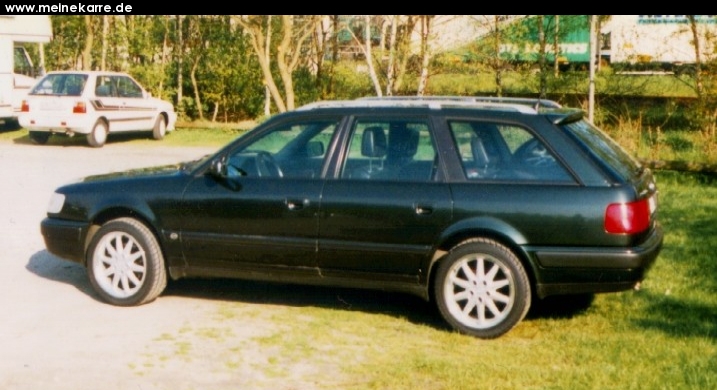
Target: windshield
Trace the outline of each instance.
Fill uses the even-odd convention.
[[[30,95],[44,95],[67,96],[79,96],[81,95],[88,77],[87,75],[79,74],[48,74],[31,90]]]
[[[642,167],[639,161],[634,158],[609,136],[599,129],[585,120],[580,120],[562,125],[566,132],[576,138],[583,147],[585,151],[594,156],[596,161],[602,162],[610,170],[624,180],[627,180],[634,175],[638,174]]]

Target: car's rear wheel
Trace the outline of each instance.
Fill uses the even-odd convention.
[[[166,134],[166,122],[163,116],[164,115],[159,115],[155,123],[155,125],[153,129],[153,138],[157,140],[159,140],[163,139]]]
[[[89,246],[87,262],[89,278],[92,286],[102,299],[112,304],[120,306],[135,306],[147,303],[156,299],[166,287],[167,277],[163,256],[156,238],[144,224],[132,218],[121,218],[107,222],[101,227],[94,236]]]
[[[32,143],[39,145],[43,145],[47,143],[49,139],[50,135],[51,134],[47,132],[43,132],[31,131],[30,133],[29,131],[29,136]]]
[[[102,147],[106,142],[109,130],[106,122],[102,120],[98,120],[91,132],[87,135],[87,139],[90,146],[95,147]]]
[[[492,239],[476,238],[464,242],[453,248],[439,266],[437,272],[434,291],[437,305],[442,316],[453,328],[463,333],[486,339],[495,338],[506,333],[524,318],[530,306],[531,300],[531,289],[526,271],[517,257],[510,249]]]

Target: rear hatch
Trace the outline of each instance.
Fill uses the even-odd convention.
[[[559,125],[592,159],[606,173],[611,184],[617,186],[626,186],[634,189],[635,199],[626,199],[625,203],[612,205],[606,211],[606,231],[610,233],[634,235],[638,238],[649,233],[654,227],[657,208],[657,189],[653,172],[635,158],[604,132],[577,114],[553,117],[555,123]]]

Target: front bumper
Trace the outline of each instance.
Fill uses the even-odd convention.
[[[660,225],[656,225],[650,235],[639,245],[628,248],[541,248],[531,251],[536,260],[536,291],[541,298],[546,296],[553,295],[610,292],[622,291],[632,289],[642,281],[661,251],[664,233]]]
[[[87,223],[49,218],[44,218],[41,223],[41,232],[44,239],[47,250],[54,255],[72,261],[79,263],[84,264],[85,253],[85,243],[89,226]]]

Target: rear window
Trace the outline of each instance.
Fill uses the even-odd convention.
[[[29,94],[34,95],[45,95],[68,96],[79,96],[81,95],[88,77],[87,75],[79,74],[49,74],[42,79],[32,90]]]
[[[565,124],[561,127],[569,134],[578,140],[580,145],[600,163],[622,179],[627,180],[637,174],[638,174],[642,167],[640,163],[626,151],[616,142],[606,134],[595,126],[584,120],[581,120]]]

